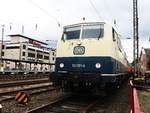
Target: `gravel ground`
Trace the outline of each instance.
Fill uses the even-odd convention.
[[[26,105],[22,105],[18,104],[15,100],[12,100],[4,102],[1,103],[3,107],[2,109],[2,113],[25,113],[26,111],[42,105],[43,104],[49,103],[49,102],[55,98],[59,97],[59,96],[63,94],[59,91],[53,91],[55,92],[47,91],[49,92],[45,92],[38,95],[32,95],[31,97],[31,101],[27,104],[29,105],[24,106]]]
[[[126,83],[119,89],[111,93],[110,95],[103,98],[102,97],[102,101],[95,106],[91,112],[88,113],[128,113],[129,103],[129,91],[127,83]],[[15,101],[8,101],[1,103],[3,107],[2,112],[3,113],[25,113],[26,111],[42,105],[50,102],[54,99],[62,95],[62,92],[59,91],[51,93],[53,92],[50,91],[48,92],[42,93],[38,95],[33,95],[31,98],[31,100],[27,106],[21,105],[19,104]]]
[[[143,113],[150,113],[150,91],[146,91],[138,90],[138,95],[140,104],[141,110]]]
[[[105,97],[94,107],[95,108],[88,113],[128,113],[129,109],[129,87],[127,83],[124,83],[122,87],[121,88],[116,90],[110,94],[108,94],[110,95]]]

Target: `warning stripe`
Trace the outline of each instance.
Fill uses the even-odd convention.
[[[28,95],[26,93],[26,96],[22,99],[22,103],[25,104],[27,103],[28,99]],[[26,100],[27,98],[27,102]],[[25,102],[24,103],[24,101],[25,101]]]
[[[27,97],[26,97],[23,102],[23,103],[27,103],[28,99]]]
[[[18,92],[16,95],[15,100],[19,102],[17,103],[23,104],[27,104],[29,100],[29,95],[27,93],[23,92]]]
[[[18,92],[15,98],[15,100],[19,100],[17,99],[21,96],[22,92]]]
[[[21,102],[26,95],[25,92],[18,100],[18,102]]]

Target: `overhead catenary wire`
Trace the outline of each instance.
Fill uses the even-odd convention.
[[[101,15],[97,8],[95,7],[94,3],[90,0],[89,1],[89,2],[92,7],[99,18],[100,20],[104,20]]]
[[[107,11],[107,13],[109,16],[113,17],[112,13],[111,12],[111,8],[108,2],[108,0],[104,0],[104,3],[107,8],[108,13]]]
[[[55,17],[51,15],[49,15],[51,14],[47,12],[44,8],[40,7],[37,3],[33,2],[33,0],[26,0],[29,2],[40,10],[47,15],[47,16],[55,21],[60,28],[61,25],[58,19]]]
[[[113,10],[110,5],[108,1],[109,0],[104,0],[104,3],[107,8],[107,14],[110,20],[110,22],[117,31],[119,30],[117,27],[118,22],[117,21],[117,17],[112,13],[110,12],[113,11]]]

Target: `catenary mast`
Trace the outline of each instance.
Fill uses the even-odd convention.
[[[133,0],[133,56],[134,60],[133,58],[134,62],[134,76],[135,78],[138,74],[139,76],[139,39],[138,24],[138,0]]]

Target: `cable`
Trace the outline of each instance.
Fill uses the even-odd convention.
[[[54,20],[56,21],[54,22],[58,22],[57,23],[60,28],[61,25],[57,18],[49,14],[46,10],[42,8],[37,4],[31,0],[26,0],[29,2],[33,5],[39,9],[47,15]]]
[[[91,0],[89,0],[89,2],[95,11],[99,18],[101,21],[101,19],[104,20],[102,17],[100,13],[95,6]]]

